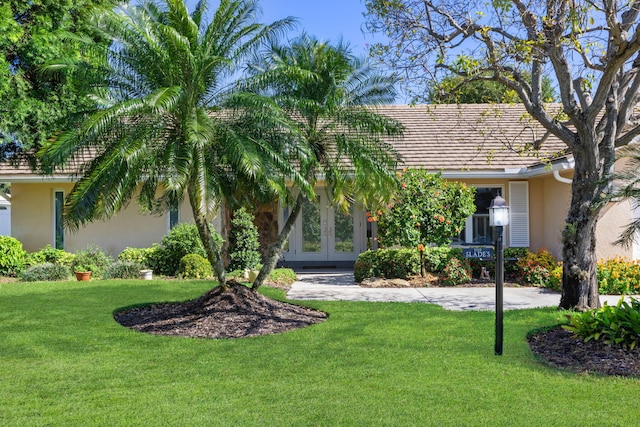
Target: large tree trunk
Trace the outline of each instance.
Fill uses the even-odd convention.
[[[572,188],[572,198],[563,233],[563,278],[560,308],[567,309],[585,310],[600,307],[596,265],[596,228],[600,209],[598,204],[601,188],[601,167],[598,150],[583,149],[574,151],[575,167]]]
[[[200,211],[195,191],[192,185],[189,185],[189,199],[195,223],[209,261],[219,282],[219,285],[224,289],[226,289],[226,274],[223,260],[219,250],[216,246],[205,214]]]
[[[267,252],[263,266],[253,284],[251,290],[256,291],[262,285],[271,272],[275,267],[293,228],[294,225],[302,209],[304,202],[308,197],[301,191],[298,195],[295,201],[289,216],[282,230],[279,235],[277,240],[268,247]]]

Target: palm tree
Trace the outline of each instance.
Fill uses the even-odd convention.
[[[262,130],[280,126],[285,118],[270,98],[237,91],[237,68],[267,42],[272,43],[292,22],[289,18],[269,25],[257,24],[258,0],[222,0],[210,21],[205,18],[207,1],[200,0],[190,15],[183,0],[166,0],[162,3],[144,0],[137,6],[124,6],[97,16],[96,25],[112,43],[103,66],[97,70],[71,60],[49,64],[49,69],[71,71],[95,85],[94,96],[100,108],[87,113],[80,126],[58,136],[39,153],[45,170],[49,172],[83,160],[89,152],[93,159],[79,167],[80,178],[66,200],[64,212],[67,226],[75,228],[94,219],[111,217],[136,197],[140,205],[153,213],[161,214],[187,198],[208,257],[222,286],[227,282],[220,250],[215,246],[209,222],[225,198],[235,193],[235,184],[252,182],[258,188],[276,191],[285,189],[285,178],[303,184],[302,178],[278,152],[283,148],[270,145],[247,130],[247,126],[259,126]]]
[[[295,129],[300,145],[305,146],[311,154],[301,159],[298,165],[300,173],[307,178],[309,184],[314,188],[319,176],[324,180],[331,199],[346,210],[356,198],[366,204],[388,199],[394,186],[396,168],[399,157],[390,145],[381,141],[382,136],[400,136],[403,128],[400,123],[376,112],[376,106],[392,102],[396,95],[393,85],[394,78],[379,74],[365,60],[352,55],[349,46],[341,42],[331,45],[304,34],[288,45],[274,44],[268,54],[254,62],[251,69],[255,74],[252,81],[264,94],[272,97],[291,118],[289,129]],[[264,265],[252,288],[257,289],[275,266],[304,203],[309,194],[301,191],[296,197],[287,220],[276,242],[269,247]]]

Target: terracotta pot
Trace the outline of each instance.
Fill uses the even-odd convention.
[[[83,272],[76,271],[75,274],[78,281],[89,281],[91,278],[92,271]]]

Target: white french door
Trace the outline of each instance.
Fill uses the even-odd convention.
[[[339,207],[331,206],[325,192],[319,192],[315,201],[306,201],[297,220],[289,240],[288,251],[284,254],[285,260],[296,261],[346,261],[355,260],[362,249],[364,215],[361,209],[352,206],[348,213],[344,213]],[[283,224],[289,210],[285,208],[281,213],[281,224]]]

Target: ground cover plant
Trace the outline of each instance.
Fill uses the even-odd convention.
[[[281,334],[228,340],[193,339],[145,334],[122,327],[113,318],[115,310],[134,304],[195,299],[215,284],[210,281],[176,281],[104,280],[82,284],[75,282],[0,283],[0,371],[1,426],[56,425],[85,426],[200,425],[520,425],[634,425],[640,412],[637,406],[640,379],[573,374],[546,367],[532,355],[525,338],[530,330],[560,322],[564,317],[554,308],[505,312],[505,354],[499,358],[493,354],[494,314],[489,312],[450,312],[434,305],[422,304],[312,301],[303,304],[330,314],[325,322]],[[261,291],[271,297],[282,298],[282,291],[262,287]]]

